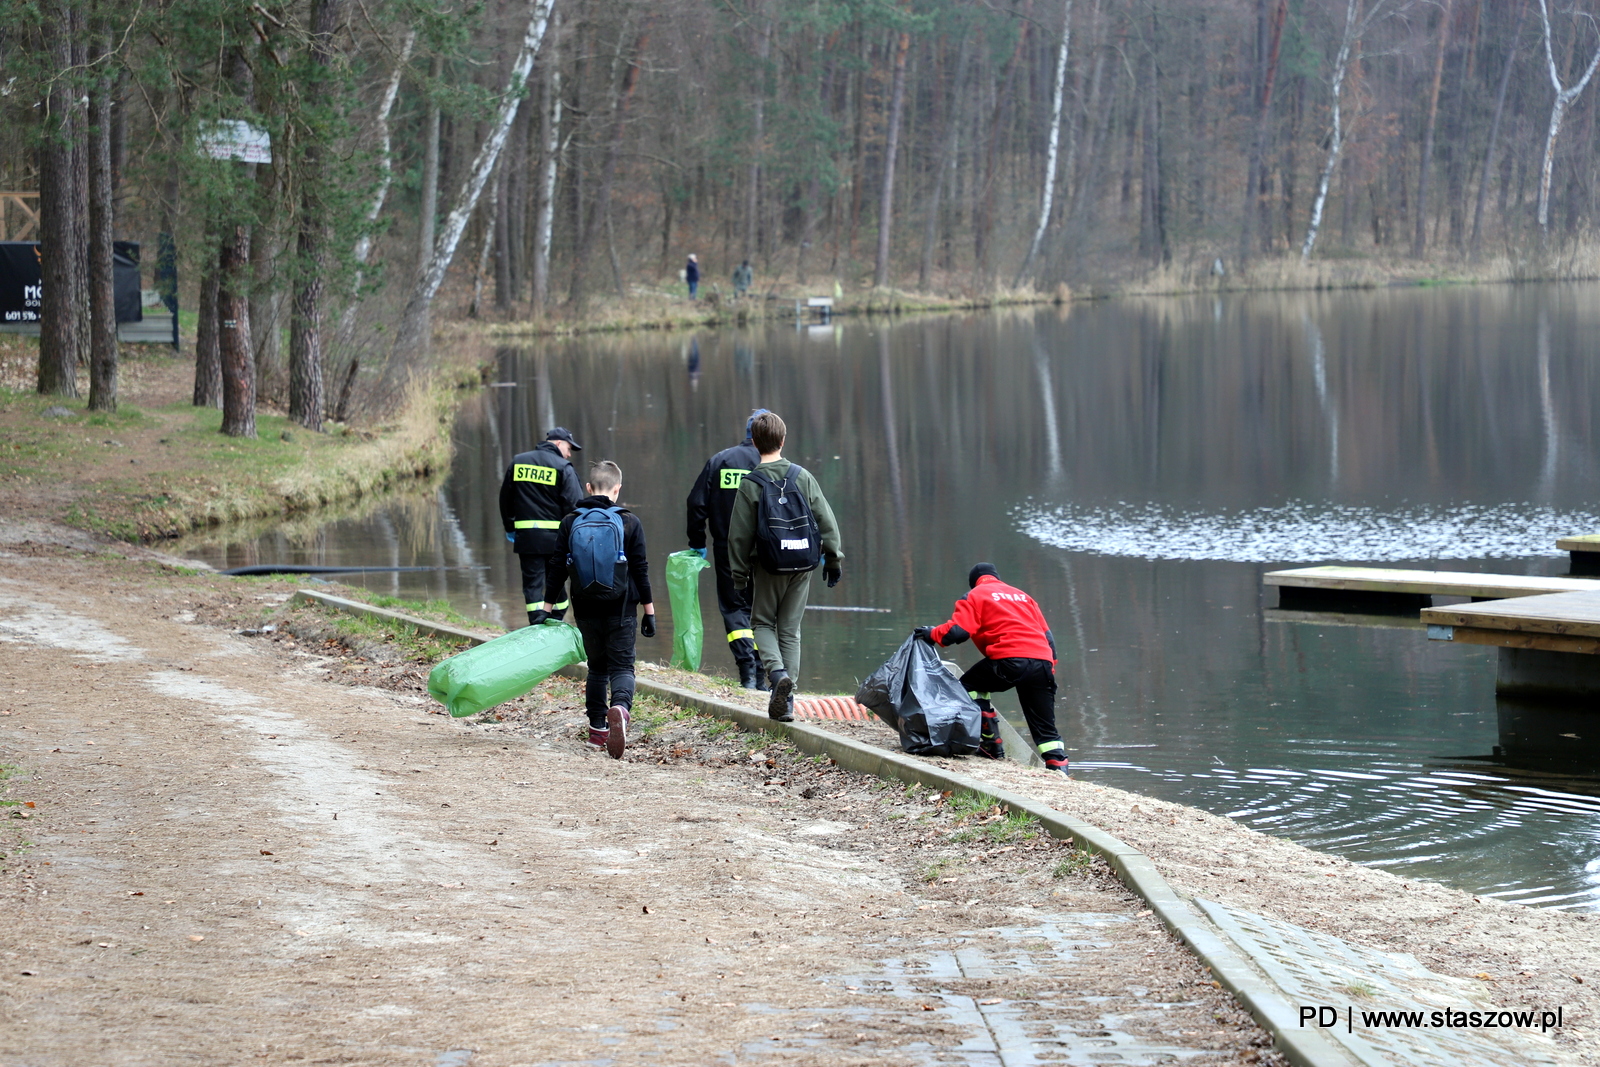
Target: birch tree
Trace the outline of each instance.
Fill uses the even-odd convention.
[[[389,120],[398,95],[403,75],[415,45],[416,32],[409,29],[404,37],[388,82],[381,97],[374,122],[378,147],[378,161],[379,175],[365,214],[366,226],[354,246],[353,257],[359,268],[365,265],[370,255],[373,243],[373,227],[381,214],[393,181],[392,140]],[[356,276],[356,289],[360,287],[362,276],[359,270]]]
[[[1553,51],[1552,37],[1547,0],[1539,0],[1543,41],[1549,76],[1556,95],[1551,111],[1541,171],[1537,215],[1542,237],[1548,237],[1548,212],[1554,148],[1566,114],[1572,103],[1582,92],[1600,64],[1600,47],[1596,51],[1580,79],[1572,87],[1563,88]]]
[[[427,350],[431,323],[431,304],[453,259],[468,222],[503,148],[535,59],[547,29],[554,0],[532,0],[528,26],[494,119],[437,237],[432,254],[416,280],[401,317],[386,374],[390,384],[398,384],[416,358]]]
[[[1377,22],[1403,12],[1412,5],[1413,0],[1376,0],[1372,7],[1362,14],[1362,0],[1347,0],[1343,29],[1335,59],[1331,87],[1331,129],[1328,155],[1321,173],[1308,227],[1301,251],[1302,263],[1309,259],[1319,235],[1331,181],[1341,159],[1345,140],[1345,132],[1342,117],[1342,92],[1352,59],[1357,59],[1360,42]]]
[[[1060,136],[1064,106],[1064,93],[1071,37],[1071,25],[1073,0],[1063,0],[1063,24],[1055,74],[1052,109],[1046,151],[1046,167],[1038,222],[1027,255],[1016,277],[1014,287],[1019,286],[1032,268],[1041,246],[1053,207]]]

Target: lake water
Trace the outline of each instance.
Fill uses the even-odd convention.
[[[1596,438],[1600,335],[1600,286],[1570,285],[1106,301],[1067,308],[765,329],[551,341],[493,352],[497,385],[467,399],[458,423],[456,468],[437,495],[387,504],[363,517],[195,549],[207,561],[453,565],[460,569],[351,579],[408,598],[447,597],[463,612],[505,625],[523,621],[514,557],[504,542],[495,499],[505,463],[557,423],[572,428],[588,459],[614,458],[625,471],[624,499],[644,520],[662,610],[664,556],[685,546],[683,499],[707,455],[736,441],[752,406],[777,409],[790,426],[788,456],[816,473],[845,529],[845,579],[834,591],[813,584],[813,605],[885,610],[808,612],[803,691],[851,691],[917,624],[943,621],[975,561],[988,560],[1042,603],[1061,649],[1059,718],[1077,776],[1205,808],[1360,862],[1544,907],[1600,907],[1600,782],[1583,762],[1557,767],[1502,750],[1494,686],[1495,650],[1429,642],[1416,626],[1355,626],[1284,618],[1260,576],[1275,566],[1348,560],[1551,575],[1567,572],[1557,535],[1600,531]],[[731,674],[708,578],[703,584],[708,670]],[[672,631],[667,626],[640,654],[665,661]],[[1550,727],[1583,737],[1583,716]]]

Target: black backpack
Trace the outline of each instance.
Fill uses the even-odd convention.
[[[792,462],[788,474],[781,484],[761,472],[752,472],[744,476],[755,481],[761,491],[757,505],[755,539],[758,558],[764,569],[773,574],[787,574],[807,572],[816,569],[822,559],[818,526],[809,503],[797,484],[802,468]]]

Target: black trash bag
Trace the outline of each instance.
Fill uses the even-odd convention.
[[[960,685],[959,681],[944,667],[933,645],[910,636],[890,659],[861,684],[855,699],[899,733],[904,752],[917,755],[958,756],[976,752],[981,734],[981,711]]]

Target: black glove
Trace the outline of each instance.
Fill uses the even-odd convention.
[[[831,588],[835,587],[841,579],[841,569],[839,565],[835,565],[824,568],[824,576],[828,587]]]
[[[927,642],[933,644],[933,640],[932,633],[934,628],[930,626],[919,626],[913,630],[913,637]]]
[[[640,622],[639,631],[641,635],[646,638],[653,638],[656,633],[655,615],[651,612],[643,615]]]
[[[542,609],[537,609],[530,616],[530,625],[539,625],[550,619],[550,613]]]

